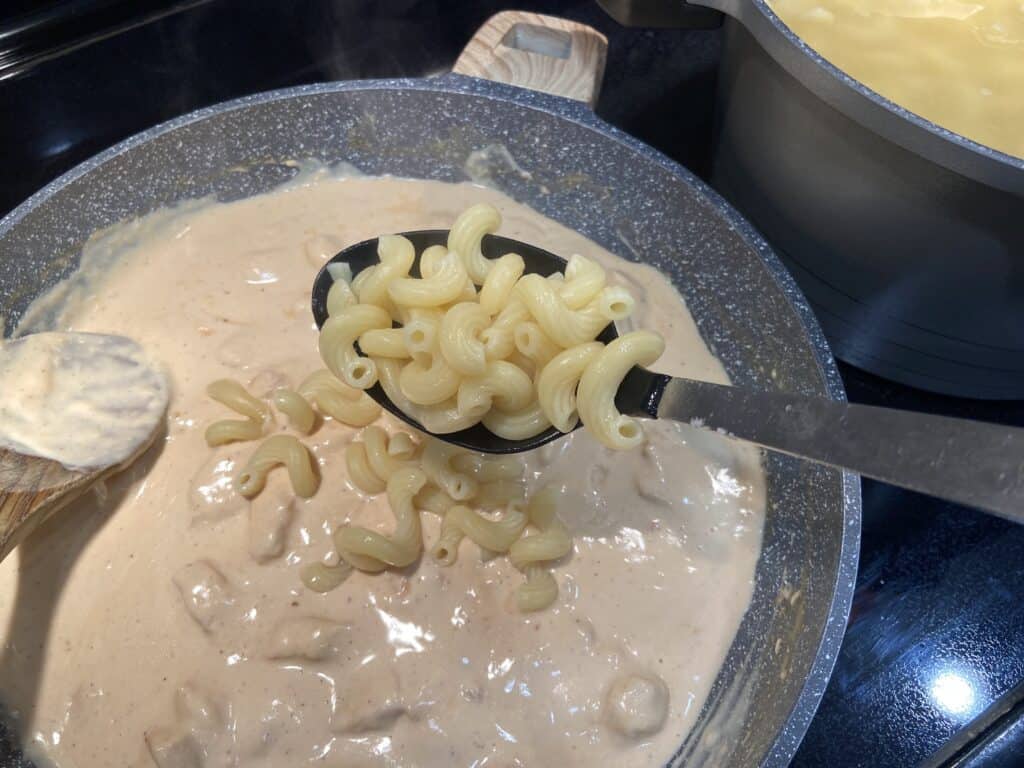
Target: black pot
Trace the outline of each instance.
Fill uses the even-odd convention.
[[[708,22],[708,7],[725,13],[725,46],[720,76],[712,182],[769,238],[807,295],[838,357],[875,373],[917,387],[968,397],[1024,398],[1024,161],[975,143],[899,107],[838,70],[795,36],[762,0],[698,0],[657,13],[665,4],[654,0],[602,0],[606,9],[625,23],[689,26]]]

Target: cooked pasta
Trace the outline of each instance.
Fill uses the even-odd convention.
[[[403,277],[394,279],[388,286],[388,294],[395,304],[407,307],[435,307],[447,304],[457,300],[462,296],[468,277],[464,264],[456,253],[448,253],[440,261],[430,276],[421,278]]]
[[[472,499],[473,505],[486,510],[491,510],[503,507],[511,502],[524,500],[526,495],[525,487],[519,480],[500,479],[495,481],[480,484],[477,493]]]
[[[304,566],[300,571],[300,579],[306,587],[315,592],[324,593],[331,591],[341,585],[353,571],[352,565],[344,561],[335,566],[329,566],[323,563],[314,563]]]
[[[309,591],[327,592],[341,585],[355,569],[370,573],[410,566],[426,547],[442,566],[455,563],[462,539],[471,539],[485,557],[504,553],[525,578],[515,593],[519,611],[538,611],[556,601],[559,587],[550,567],[572,549],[572,537],[556,516],[557,491],[549,487],[529,497],[525,462],[516,456],[495,457],[473,453],[436,439],[400,431],[390,434],[375,422],[383,411],[364,390],[378,383],[391,402],[432,434],[443,435],[479,424],[506,440],[524,440],[553,427],[568,433],[581,421],[606,446],[632,448],[643,438],[638,424],[615,409],[615,394],[623,378],[634,365],[651,365],[664,348],[659,335],[648,332],[630,333],[607,345],[594,340],[608,324],[629,317],[636,303],[624,287],[608,284],[608,275],[599,264],[578,254],[571,256],[564,274],[524,274],[525,261],[513,252],[488,260],[481,249],[484,236],[497,230],[502,219],[494,207],[480,204],[465,211],[454,223],[447,244],[425,248],[416,272],[414,245],[404,237],[384,235],[377,240],[379,263],[353,276],[347,264],[331,264],[326,320],[320,332],[319,352],[327,368],[311,373],[298,387],[276,386],[268,399],[288,420],[289,431],[308,435],[333,421],[364,429],[344,449],[348,483],[366,496],[385,494],[395,522],[389,534],[350,523],[334,529],[332,559],[303,564],[298,576]],[[234,488],[247,499],[259,495],[274,467],[286,467],[294,495],[307,499],[319,490],[319,466],[311,451],[293,434],[278,433],[261,442],[234,478]],[[205,434],[211,445],[263,437],[274,411],[237,382],[225,379],[209,386],[210,395],[245,418],[212,423]],[[425,546],[420,516],[426,512],[441,517],[438,539]]]
[[[562,351],[546,364],[537,379],[537,393],[539,404],[546,417],[556,429],[564,433],[572,431],[576,426],[578,419],[576,400],[577,387],[585,369],[603,347],[600,342],[592,342]]]
[[[376,265],[372,274],[353,288],[358,287],[356,293],[361,304],[373,305],[389,309],[391,305],[388,292],[389,286],[395,279],[407,276],[415,260],[415,249],[411,242],[405,237],[393,235],[383,235],[378,238],[378,255],[381,263]]]
[[[426,406],[437,405],[457,395],[461,381],[461,375],[452,368],[441,354],[438,352],[429,356],[427,364],[415,359],[403,367],[399,377],[399,385],[404,396],[417,405]]]
[[[398,432],[391,435],[388,440],[387,447],[387,451],[388,455],[394,458],[402,460],[409,460],[414,458],[419,449],[419,445],[414,440],[410,434],[405,432]]]
[[[453,466],[452,460],[464,450],[439,440],[428,438],[425,443],[422,459],[422,467],[429,480],[456,501],[462,501],[472,498],[478,492],[478,482],[468,474],[460,471]]]
[[[582,422],[599,441],[612,449],[625,450],[635,447],[643,442],[643,433],[639,422],[635,419],[621,414],[615,404],[615,396],[625,376],[633,367],[650,365],[663,353],[665,344],[661,336],[649,331],[636,331],[615,339],[596,355],[583,372],[577,392],[577,408]]]
[[[319,339],[319,350],[322,358],[330,371],[348,385],[358,389],[367,389],[377,382],[376,366],[373,361],[358,354],[354,345],[360,336],[370,330],[390,328],[393,323],[390,314],[380,307],[369,304],[359,304],[346,307],[337,314],[329,317],[322,327]]]
[[[536,376],[537,371],[537,367],[534,361],[521,353],[518,349],[514,349],[505,359],[518,367],[532,379]]]
[[[410,462],[415,459],[419,447],[408,433],[400,432],[390,436],[379,426],[369,426],[361,434],[361,441],[353,441],[346,449],[346,462],[350,481],[358,488],[368,494],[373,495],[383,492],[390,477],[399,470],[410,466]]]
[[[530,500],[527,508],[528,522],[535,532],[524,536],[510,546],[509,555],[512,563],[526,574],[526,583],[520,587],[517,593],[517,605],[522,612],[536,611],[548,607],[557,597],[557,584],[552,576],[542,564],[557,560],[568,554],[572,548],[572,540],[564,526],[557,518],[557,490],[549,485],[536,493]]]
[[[348,280],[336,278],[329,289],[326,300],[326,307],[329,316],[336,315],[346,308],[357,304],[358,300]]]
[[[489,327],[481,331],[481,340],[485,345],[485,352],[487,359],[503,359],[509,356],[515,348],[513,333],[517,324],[530,320],[530,315],[524,302],[513,293],[506,304],[494,319]]]
[[[463,212],[455,221],[450,231],[447,244],[449,250],[459,254],[472,281],[478,285],[483,285],[494,263],[483,256],[481,249],[482,240],[485,235],[497,231],[501,223],[501,217],[497,209],[488,204],[482,203],[473,206]]]
[[[412,500],[427,482],[426,475],[420,470],[406,465],[394,472],[387,482],[387,489],[389,504],[395,519],[395,527],[392,534],[388,536],[358,526],[344,526],[335,533],[335,544],[342,559],[357,569],[376,573],[388,567],[404,567],[415,561],[423,547],[420,518]]]
[[[608,320],[612,322],[625,319],[631,315],[635,307],[635,300],[627,290],[619,286],[610,286],[601,291],[596,300],[597,311]]]
[[[384,491],[386,487],[386,482],[374,472],[369,460],[365,444],[361,442],[353,442],[346,447],[345,456],[346,465],[350,482],[358,489],[370,495],[375,495]]]
[[[442,261],[448,256],[450,252],[447,247],[440,245],[434,245],[426,247],[420,255],[419,270],[422,278],[428,278],[434,276],[440,267]]]
[[[526,582],[516,591],[520,610],[538,610],[554,601],[558,586],[545,564],[564,553],[568,534],[553,518],[553,503],[528,504],[524,462],[517,456],[492,456],[474,453],[426,436],[421,442],[404,430],[389,434],[381,427],[370,423],[344,450],[349,480],[355,488],[371,496],[386,492],[395,521],[391,535],[350,524],[338,528],[333,535],[337,561],[306,562],[297,573],[305,588],[324,594],[342,585],[354,569],[371,573],[412,564],[424,548],[420,513],[431,513],[442,517],[438,538],[429,549],[442,565],[454,564],[462,538],[473,540],[485,558],[516,550],[516,566],[526,574]],[[270,472],[279,465],[287,469],[294,494],[307,499],[319,489],[319,475],[312,454],[295,436],[279,433],[262,442],[235,478],[235,486],[241,495],[253,499],[265,486]],[[323,409],[322,399],[336,398],[346,405],[367,395],[340,382],[328,370],[318,371],[307,378],[297,390],[282,387],[272,390],[270,397],[296,430],[310,431],[317,425],[313,406]],[[241,403],[244,414],[270,413],[266,405],[232,381],[212,388],[218,399]],[[383,359],[386,379],[401,368],[401,361]],[[532,519],[534,531],[524,539],[522,534]]]
[[[441,516],[445,515],[452,507],[457,505],[458,503],[438,487],[432,484],[428,484],[421,489],[414,498],[414,505],[417,509],[435,514]]]
[[[362,439],[366,448],[369,464],[377,476],[386,481],[396,472],[406,466],[406,461],[397,457],[388,450],[391,439],[382,428],[375,426],[369,426],[362,432]]]
[[[211,447],[233,442],[255,440],[263,435],[266,424],[270,418],[270,412],[266,404],[253,396],[238,382],[231,379],[221,379],[210,384],[207,388],[207,393],[211,398],[246,417],[244,420],[223,419],[210,424],[205,431],[205,440]]]
[[[517,284],[516,290],[529,312],[548,336],[562,347],[567,348],[594,340],[609,321],[598,309],[596,305],[600,298],[596,298],[586,306],[578,310],[569,309],[561,300],[555,285],[536,274],[527,274]]]
[[[529,321],[518,324],[514,329],[513,336],[516,349],[533,363],[535,367],[542,368],[553,358],[563,350],[543,331],[537,323]]]
[[[517,590],[517,606],[521,612],[535,612],[548,607],[556,601],[558,593],[558,584],[552,573],[544,567],[539,565],[529,565],[524,569],[526,580]]]
[[[308,434],[312,432],[316,422],[316,416],[309,402],[298,392],[289,388],[282,387],[276,389],[271,393],[271,397],[278,410],[285,414],[290,425],[296,430],[304,434]]]
[[[435,308],[410,308],[407,313],[407,319],[402,329],[403,336],[406,347],[414,361],[425,367],[429,366],[432,359],[436,356],[438,349],[438,333],[443,315],[441,311]]]
[[[568,309],[576,310],[585,306],[597,296],[606,285],[606,274],[604,269],[595,262],[578,254],[573,254],[568,261],[564,275],[564,282],[557,292],[559,296]]]
[[[464,378],[458,389],[457,402],[459,410],[467,414],[477,412],[482,416],[491,410],[492,406],[502,411],[517,411],[527,407],[535,397],[534,387],[530,376],[519,367],[508,361],[498,360],[487,363],[482,375]]]
[[[382,408],[364,392],[350,387],[337,379],[330,371],[323,369],[313,373],[300,384],[297,391],[322,414],[350,426],[361,427],[371,423],[380,416]]]
[[[460,451],[451,458],[451,465],[457,470],[473,477],[479,482],[488,483],[500,480],[518,480],[522,478],[525,470],[525,464],[521,459],[515,456],[488,456],[468,451]]]
[[[343,269],[338,271],[339,296],[320,334],[320,352],[329,370],[346,385],[363,390],[378,382],[391,402],[430,434],[450,434],[478,425],[509,441],[527,440],[553,427],[565,433],[581,424],[594,430],[605,445],[622,449],[634,447],[644,438],[637,423],[614,410],[614,394],[629,367],[610,362],[634,347],[620,344],[608,349],[594,340],[610,323],[628,320],[635,308],[634,298],[624,286],[608,284],[608,274],[600,264],[579,254],[572,254],[563,273],[525,274],[525,260],[511,252],[491,260],[482,254],[483,238],[499,228],[502,218],[495,207],[481,203],[466,210],[454,222],[446,245],[432,245],[420,254],[418,275],[413,269],[416,256],[412,243],[402,236],[380,236],[378,243],[379,262],[351,278]],[[656,334],[649,334],[647,352],[632,364],[649,365],[657,356]],[[349,461],[357,478],[369,456],[357,448],[350,451]],[[378,489],[385,478],[379,476],[358,486]],[[445,489],[457,502],[463,499]]]
[[[450,253],[445,246],[435,245],[425,249],[420,257],[420,268],[421,276],[425,278],[433,277],[440,267],[441,263]],[[476,298],[477,292],[473,282],[467,275],[461,292],[452,302],[472,301]]]
[[[481,307],[489,316],[496,316],[507,304],[516,284],[523,274],[525,269],[525,263],[520,255],[513,253],[508,253],[493,262],[479,292],[479,303]]]
[[[490,324],[490,318],[480,305],[472,302],[463,302],[450,307],[442,318],[438,334],[440,350],[448,365],[463,375],[478,376],[483,374],[486,366],[486,358],[484,346],[478,335]]]
[[[320,480],[315,467],[315,462],[308,448],[293,435],[278,434],[267,438],[255,451],[235,478],[235,486],[240,494],[248,498],[255,496],[264,488],[269,472],[277,466],[284,466],[287,470],[293,491],[302,498],[311,498],[318,488]]]
[[[415,404],[404,395],[399,384],[401,368],[399,361],[380,358],[376,361],[380,378],[380,384],[389,400],[404,412],[410,415],[423,426],[424,430],[432,434],[446,434],[467,428],[479,422],[479,417],[460,413],[454,398],[431,406],[423,406]]]
[[[483,417],[482,422],[488,430],[505,439],[516,441],[528,439],[542,433],[551,426],[538,401],[535,400],[526,407],[518,411],[508,412],[493,410]]]
[[[484,550],[496,553],[506,553],[521,534],[527,522],[527,513],[517,504],[511,503],[499,519],[492,519],[481,514],[466,506],[458,505],[448,510],[442,523],[440,538],[433,551],[434,557],[443,565],[451,565],[457,560],[458,548],[462,538],[467,537]]]
[[[412,357],[406,345],[403,330],[393,328],[380,328],[366,331],[358,338],[359,347],[363,354],[370,357],[385,357],[402,359]]]

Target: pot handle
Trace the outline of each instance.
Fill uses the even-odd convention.
[[[521,11],[503,11],[489,18],[477,31],[464,48],[453,68],[454,73],[475,77],[543,92],[583,102],[592,107],[596,103],[604,73],[607,50],[607,38],[591,26],[555,17]]]

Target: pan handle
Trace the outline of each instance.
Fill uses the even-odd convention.
[[[504,11],[493,16],[480,27],[462,51],[453,69],[453,73],[485,79],[581,101],[592,107],[596,103],[604,73],[607,49],[607,38],[590,26],[555,17],[519,11]]]

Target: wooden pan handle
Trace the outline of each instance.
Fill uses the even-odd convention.
[[[492,16],[475,34],[462,51],[453,69],[454,73],[490,80],[582,101],[592,107],[596,103],[604,73],[607,49],[607,38],[590,26],[554,17],[519,11],[505,11]]]

